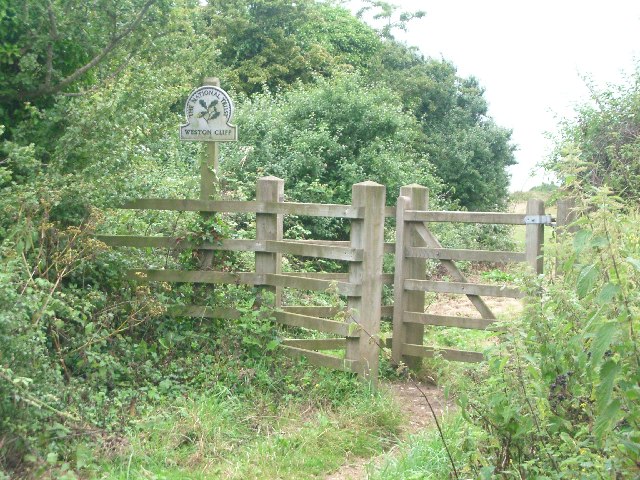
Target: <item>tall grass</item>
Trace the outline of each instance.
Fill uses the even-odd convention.
[[[378,454],[395,442],[401,421],[399,410],[393,406],[391,398],[382,394],[373,395],[364,390],[336,407],[298,399],[287,405],[277,405],[267,396],[238,397],[221,388],[211,394],[196,398],[183,398],[171,405],[163,405],[139,420],[134,428],[122,442],[123,446],[98,468],[101,478],[110,479],[156,478],[175,479],[255,479],[272,478],[305,479],[324,475],[336,470],[350,457],[368,457]]]

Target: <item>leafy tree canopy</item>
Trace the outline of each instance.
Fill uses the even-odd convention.
[[[175,6],[167,0],[101,0],[94,2],[71,0],[22,1],[2,0],[0,4],[0,19],[3,23],[0,32],[0,122],[14,123],[24,101],[40,106],[52,106],[52,95],[63,92],[77,92],[83,88],[92,86],[124,69],[131,57],[148,46],[157,37],[162,34],[170,21],[170,12]]]
[[[592,89],[592,101],[579,108],[576,120],[564,122],[554,154],[544,166],[557,173],[564,179],[565,164],[573,164],[577,159],[582,163],[580,175],[593,187],[607,186],[614,193],[629,199],[640,200],[640,121],[640,62],[635,71],[626,84],[607,88],[600,91]]]
[[[210,23],[210,31],[220,50],[220,61],[229,69],[223,76],[226,84],[232,85],[238,90],[248,94],[252,94],[262,91],[265,86],[274,92],[299,81],[308,83],[318,76],[328,76],[338,70],[355,67],[364,67],[380,48],[380,40],[374,30],[355,18],[345,9],[329,3],[322,3],[311,0],[293,2],[282,0],[211,0],[204,14]]]
[[[310,87],[301,86],[274,99],[267,93],[256,96],[243,106],[238,120],[239,128],[245,132],[243,142],[249,149],[240,149],[229,155],[224,164],[225,176],[240,178],[252,185],[259,176],[274,175],[285,179],[287,192],[291,200],[331,203],[351,203],[351,185],[369,179],[387,186],[387,197],[390,204],[394,203],[402,184],[419,183],[431,187],[435,195],[440,190],[439,181],[434,177],[430,163],[421,155],[419,147],[425,139],[419,125],[413,116],[403,111],[401,98],[385,85],[367,83],[361,77],[352,74],[335,77],[331,80],[322,80]],[[344,236],[344,232],[314,222],[305,225],[317,225],[317,233]]]

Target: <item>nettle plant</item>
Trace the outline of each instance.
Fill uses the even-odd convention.
[[[589,167],[575,158],[568,166],[566,188],[578,198],[579,219],[575,224],[577,232],[558,236],[552,261],[558,260],[555,274],[527,280],[528,297],[525,312],[521,319],[507,325],[501,341],[489,354],[488,371],[476,370],[471,376],[483,386],[477,395],[461,398],[467,418],[487,432],[490,438],[480,462],[487,477],[500,473],[506,478],[537,476],[559,478],[629,478],[640,473],[640,350],[638,342],[640,323],[640,220],[637,206],[628,205],[605,187],[590,187],[580,183],[580,172]]]

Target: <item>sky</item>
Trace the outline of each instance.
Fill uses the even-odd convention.
[[[551,179],[535,166],[550,152],[552,145],[546,134],[556,132],[559,119],[572,117],[575,105],[589,101],[587,81],[597,89],[609,83],[619,84],[632,72],[635,60],[640,61],[640,0],[554,0],[539,0],[527,2],[515,0],[386,0],[406,11],[424,10],[427,16],[409,22],[408,32],[395,31],[396,38],[416,47],[425,55],[451,61],[457,67],[459,76],[475,76],[485,89],[485,96],[489,104],[489,113],[499,125],[512,129],[518,165],[510,167],[512,191],[525,190]],[[356,10],[358,1],[350,4]]]

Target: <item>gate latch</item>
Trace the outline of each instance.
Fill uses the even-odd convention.
[[[524,219],[524,223],[527,224],[539,224],[550,225],[553,223],[553,219],[551,215],[527,215]]]

